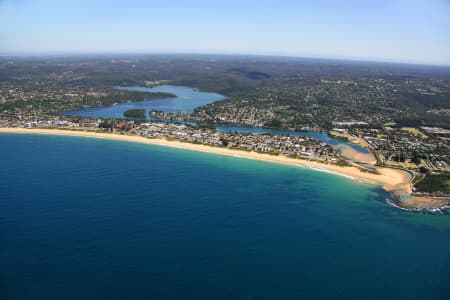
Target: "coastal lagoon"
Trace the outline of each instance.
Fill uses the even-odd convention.
[[[2,134],[0,138],[0,246],[0,299],[7,299],[212,299],[380,299],[384,298],[431,299],[446,299],[450,293],[450,215],[445,215],[404,211],[387,205],[384,200],[390,196],[378,187],[344,177],[308,169],[151,145],[78,137]]]
[[[153,87],[141,87],[137,86],[119,87],[117,89],[144,92],[161,92],[175,94],[177,98],[159,99],[147,99],[142,101],[122,103],[112,106],[105,106],[68,111],[63,114],[68,115],[95,118],[125,118],[123,114],[126,111],[132,109],[144,109],[147,120],[155,120],[148,115],[150,111],[155,110],[173,113],[192,113],[195,108],[218,101],[226,99],[225,96],[215,93],[211,93],[199,91],[190,87],[167,85]],[[346,142],[342,140],[330,137],[327,133],[323,132],[305,131],[296,131],[278,130],[263,128],[259,128],[236,126],[219,126],[217,130],[225,132],[231,131],[232,132],[253,133],[298,136],[314,138],[333,146],[348,146],[362,153],[369,153],[366,149],[354,144]]]
[[[149,114],[150,111],[155,110],[173,113],[189,113],[193,112],[195,108],[201,106],[214,102],[225,99],[225,96],[215,93],[201,92],[192,88],[180,86],[163,85],[151,88],[135,86],[123,87],[118,87],[118,89],[125,90],[145,92],[157,92],[170,93],[176,95],[176,98],[158,99],[146,99],[142,101],[121,103],[113,106],[106,106],[68,111],[63,114],[85,117],[102,118],[124,118],[123,114],[126,110],[133,109],[145,109],[147,119],[150,119]]]

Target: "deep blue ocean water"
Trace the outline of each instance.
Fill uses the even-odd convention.
[[[450,299],[450,216],[403,211],[385,204],[386,193],[377,187],[342,177],[312,170],[157,146],[75,137],[1,134],[0,142],[0,299]]]

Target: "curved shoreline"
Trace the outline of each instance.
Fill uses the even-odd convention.
[[[273,155],[211,146],[177,141],[171,141],[163,139],[152,139],[140,136],[132,135],[126,135],[111,133],[104,133],[88,131],[60,129],[50,129],[36,128],[32,129],[18,128],[0,128],[0,133],[29,134],[44,134],[98,138],[148,144],[164,146],[223,155],[276,163],[284,164],[293,166],[308,167],[316,170],[343,176],[353,179],[360,180],[374,184],[381,185],[384,189],[398,197],[410,196],[412,191],[410,181],[409,174],[402,170],[378,167],[377,169],[380,174],[376,174],[361,172],[358,168],[348,166],[344,167],[312,161],[296,159],[290,158],[282,155],[276,156]]]

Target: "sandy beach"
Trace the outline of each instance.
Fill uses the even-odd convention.
[[[375,165],[376,163],[376,159],[372,153],[362,153],[358,151],[347,145],[343,147],[341,147],[341,154],[343,157],[350,158],[354,161],[363,163],[371,165]]]
[[[277,156],[253,152],[202,145],[176,141],[171,141],[163,139],[152,139],[139,136],[108,133],[101,133],[77,130],[51,129],[0,128],[0,133],[33,134],[44,134],[74,136],[108,139],[114,140],[148,144],[165,146],[209,153],[257,160],[309,168],[332,173],[348,177],[356,180],[360,180],[380,185],[385,189],[397,195],[411,195],[410,175],[406,172],[401,170],[386,168],[377,168],[380,174],[376,174],[361,172],[357,167],[342,167],[331,164],[326,164],[313,161],[303,160],[290,158],[282,155]]]

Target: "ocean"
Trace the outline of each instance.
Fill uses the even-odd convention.
[[[379,187],[340,176],[308,169],[158,146],[89,138],[40,135],[0,134],[0,299],[450,299],[450,215],[404,211],[388,205],[385,200],[389,195]]]

